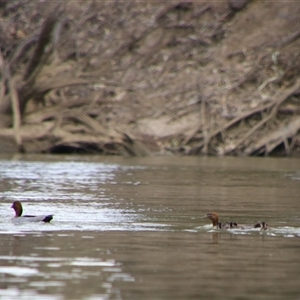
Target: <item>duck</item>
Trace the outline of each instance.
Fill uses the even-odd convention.
[[[223,223],[219,222],[219,215],[215,212],[208,212],[207,214],[202,217],[203,218],[209,218],[212,222],[213,227],[215,227],[218,229],[244,229],[261,228],[261,230],[267,230],[268,228],[266,223],[264,222],[260,222],[253,225],[241,225],[235,222],[227,222]]]
[[[12,208],[14,209],[15,213],[14,221],[15,220],[20,221],[39,222],[43,222],[48,223],[53,219],[53,215],[40,215],[36,216],[32,215],[23,215],[22,217],[23,209],[22,205],[20,201],[14,201],[11,207]]]
[[[271,228],[269,228],[267,223],[263,221],[264,222],[259,222],[254,225],[254,228],[261,228],[260,230],[262,231],[270,229]]]

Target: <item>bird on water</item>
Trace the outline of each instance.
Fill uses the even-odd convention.
[[[235,222],[219,222],[219,215],[215,212],[208,212],[207,214],[203,216],[203,218],[207,218],[211,220],[212,222],[213,227],[215,227],[218,229],[244,229],[261,228],[261,230],[267,230],[268,228],[267,224],[264,222],[259,222],[253,225],[239,224]]]
[[[15,215],[14,220],[19,222],[20,221],[38,222],[42,221],[43,222],[48,223],[53,219],[53,215],[52,214],[50,215],[22,215],[23,211],[23,209],[22,205],[20,201],[14,201],[11,207],[12,208],[14,209],[15,213]]]

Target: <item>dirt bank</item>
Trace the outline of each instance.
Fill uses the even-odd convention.
[[[0,151],[94,153],[130,155],[164,154],[169,153],[189,155],[209,154],[216,155],[300,155],[300,2],[242,1],[203,2],[191,1],[140,2],[84,1],[44,2],[19,0],[21,1],[0,1],[1,54],[0,59],[1,80],[0,99]]]

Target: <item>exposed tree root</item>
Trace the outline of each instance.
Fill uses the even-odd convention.
[[[222,2],[207,3],[187,1],[153,3],[146,6],[128,1],[113,4],[105,1],[71,2],[67,1],[57,4],[46,0],[50,12],[24,32],[10,20],[18,20],[20,12],[15,12],[15,19],[7,16],[8,28],[17,36],[25,36],[17,42],[6,33],[11,31],[2,30],[3,42],[0,58],[0,149],[4,149],[1,143],[14,141],[17,151],[53,153],[66,151],[123,155],[148,155],[154,152],[168,152],[192,155],[269,155],[282,145],[287,155],[299,146],[300,115],[299,42],[300,32],[294,21],[287,20],[271,24],[278,26],[285,35],[259,36],[256,26],[239,17],[239,9],[257,9],[252,14],[269,9],[262,1],[236,9],[231,2]],[[39,11],[32,1],[23,0],[16,6],[24,9],[23,18],[33,11]],[[300,5],[288,2],[285,7],[289,12],[300,10]],[[243,26],[247,27],[251,43],[244,37]],[[13,14],[15,10],[10,10],[8,0],[6,14]],[[277,11],[284,5],[276,2]]]
[[[297,80],[295,84],[291,87],[285,91],[278,94],[273,101],[269,103],[257,108],[244,113],[240,115],[224,125],[213,132],[206,138],[191,149],[190,150],[190,154],[194,154],[198,153],[200,149],[203,149],[202,152],[207,154],[207,145],[212,139],[216,137],[223,132],[230,129],[233,126],[256,114],[260,114],[265,111],[267,111],[267,115],[259,122],[239,139],[235,143],[235,144],[228,147],[221,153],[222,155],[227,154],[234,152],[237,152],[249,155],[253,154],[257,150],[255,146],[251,152],[252,147],[248,147],[241,151],[241,147],[250,137],[252,135],[264,125],[275,117],[281,104],[294,94],[300,92],[300,80]],[[269,152],[266,146],[266,153],[269,154]],[[297,135],[297,130],[292,132]],[[291,137],[292,136],[287,136],[286,139]],[[262,148],[261,144],[259,148]],[[188,138],[191,139],[191,137]]]
[[[300,128],[300,118],[298,117],[285,126],[281,126],[274,131],[270,133],[254,143],[254,144],[250,146],[245,149],[244,154],[251,155],[257,152],[260,154],[263,153],[267,155],[273,151],[276,147],[283,143],[285,147],[286,153],[288,155],[292,149],[292,147],[289,143],[288,140],[296,135]]]

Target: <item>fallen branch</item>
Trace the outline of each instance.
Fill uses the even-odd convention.
[[[40,68],[46,57],[46,48],[50,43],[52,39],[52,33],[56,24],[58,16],[58,6],[56,6],[53,11],[49,15],[45,21],[38,39],[37,45],[32,55],[30,60],[24,73],[23,78],[27,83],[34,82]],[[48,49],[48,55],[50,52]]]
[[[289,44],[293,42],[300,37],[300,30],[297,31],[292,33],[286,37],[284,38],[280,41],[275,43],[274,46],[277,47],[281,48],[284,47]]]
[[[202,149],[202,153],[205,154],[209,153],[208,152],[208,147],[209,139],[208,141],[209,134],[207,128],[207,123],[208,125],[206,118],[206,104],[204,99],[202,99],[201,108],[201,123],[204,145]],[[200,87],[198,86],[199,91],[200,91]]]
[[[25,152],[24,149],[20,132],[21,122],[21,117],[19,101],[18,93],[16,89],[14,78],[10,77],[10,74],[8,74],[8,83],[10,95],[12,103],[13,117],[13,126],[15,134],[15,138],[18,149],[18,151],[22,153]]]
[[[25,56],[25,54],[30,48],[33,44],[37,42],[38,38],[37,36],[33,36],[25,41],[19,45],[10,61],[10,69],[13,75],[15,71],[18,68],[21,61]]]
[[[266,156],[268,154],[278,146],[282,143],[287,143],[287,140],[297,134],[297,133],[300,129],[300,118],[297,118],[292,121],[286,126],[279,128],[268,135],[262,138],[257,142],[253,145],[245,149],[244,152],[245,154],[250,155],[262,149],[263,148],[265,148],[265,152]],[[287,150],[287,145],[286,148]]]
[[[88,79],[72,77],[66,77],[69,76],[65,74],[63,75],[55,77],[57,78],[52,78],[46,81],[42,82],[37,82],[37,83],[34,87],[31,92],[31,95],[37,95],[46,93],[51,90],[56,89],[67,87],[74,85],[85,85],[89,84],[98,83],[99,82],[99,78]]]
[[[259,123],[254,128],[250,130],[246,136],[246,138],[244,137],[234,146],[236,147],[231,147],[225,151],[229,153],[233,151],[241,144],[247,139],[259,128],[275,115],[280,105],[292,95],[298,92],[300,88],[300,79],[295,82],[295,84],[284,92],[279,94],[275,99],[275,100],[269,103],[257,108],[244,113],[229,122],[220,128],[216,130],[207,137],[207,143],[210,143],[211,139],[215,137],[224,131],[228,129],[237,123],[252,116],[253,115],[268,110],[272,109],[271,115],[263,120]],[[198,152],[198,149],[202,148],[204,144],[204,140],[191,149],[190,152],[193,153]]]
[[[13,121],[14,135],[15,139],[18,149],[19,152],[24,152],[24,149],[22,144],[22,140],[20,132],[21,124],[21,118],[19,102],[18,93],[16,88],[14,79],[11,75],[9,66],[6,65],[3,58],[1,51],[0,54],[0,68],[2,75],[2,87],[4,90],[5,86],[5,81],[7,81],[9,94],[12,105]],[[3,101],[4,97],[4,94],[3,96],[0,100]],[[2,93],[4,92],[6,91],[2,91]]]
[[[42,122],[38,127],[34,125],[23,125],[20,129],[20,133],[22,140],[23,145],[28,141],[32,141],[37,139],[41,139],[47,136],[49,132],[53,129],[55,125],[53,121],[51,122]],[[10,139],[14,139],[15,134],[13,128],[2,128],[0,132],[0,137],[2,140],[2,137]],[[25,150],[27,150],[27,146],[24,146]]]
[[[112,105],[117,103],[113,101],[110,101],[100,100],[93,102],[91,102],[91,101],[84,98],[80,98],[80,99],[73,100],[69,100],[69,99],[65,102],[60,103],[58,104],[43,108],[39,110],[33,112],[26,115],[24,120],[26,123],[35,124],[39,124],[45,120],[54,119],[58,117],[58,115],[62,114],[66,111],[69,111],[70,109],[86,107],[93,109],[94,108],[98,108],[100,107],[96,105],[100,105],[108,104]]]

